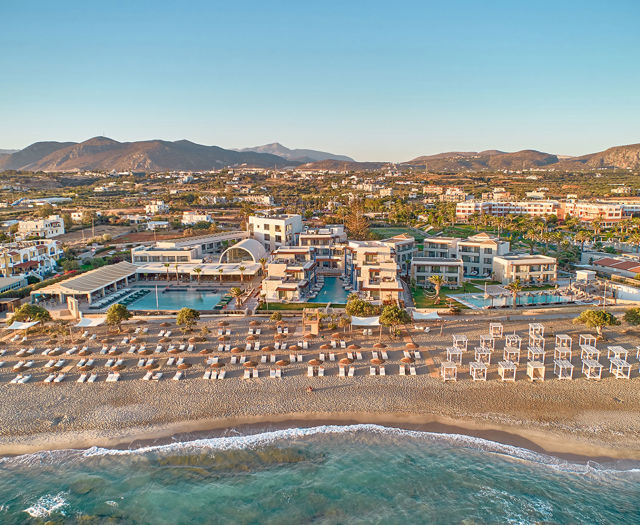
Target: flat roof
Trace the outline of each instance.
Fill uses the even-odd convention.
[[[78,293],[89,293],[98,290],[123,279],[136,274],[138,266],[128,262],[124,261],[115,264],[101,267],[90,271],[75,277],[39,289],[31,293],[56,293],[60,291],[71,294]]]

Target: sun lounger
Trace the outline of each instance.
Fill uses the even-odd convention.
[[[348,373],[348,377],[354,377],[355,373],[355,367],[350,365]]]
[[[230,352],[231,348],[231,345],[230,344],[226,344],[224,349],[226,352]]]
[[[55,374],[51,373],[42,381],[45,383],[51,383],[55,378],[56,377]]]
[[[356,352],[356,356],[357,360],[363,360],[363,357],[361,352]]]
[[[1,368],[3,367],[5,363],[4,361],[0,361],[0,368]]]
[[[103,345],[100,351],[101,356],[102,355],[106,355],[109,349],[107,345]]]
[[[137,366],[140,367],[140,368],[145,366],[146,360],[147,359],[142,358],[138,360]]]
[[[146,347],[145,345],[141,345],[139,348],[138,346],[137,353],[141,353],[145,351],[146,351]]]
[[[165,333],[165,337],[167,337],[167,338],[171,336],[172,335],[172,331],[170,330],[166,332]]]
[[[389,359],[388,354],[385,350],[381,351],[381,355],[382,359],[387,360]]]
[[[186,344],[180,344],[179,348],[178,346],[180,352],[185,351],[186,347]]]
[[[77,351],[77,347],[73,346],[75,347],[73,347],[65,352],[66,355],[72,355]]]
[[[120,377],[120,374],[116,372],[114,373],[109,373],[107,377],[106,382],[115,382],[119,381]]]
[[[313,377],[314,375],[314,371],[313,366],[308,366],[307,376],[309,377]]]
[[[161,353],[163,348],[164,347],[160,344],[158,344],[155,349],[155,353]]]
[[[263,364],[266,364],[267,362],[267,357],[266,355],[262,355],[261,358],[260,362]]]
[[[280,350],[280,344],[279,342],[275,342],[274,347],[276,350]]]
[[[345,368],[344,366],[340,366],[339,369],[339,377],[345,377]]]
[[[333,339],[330,343],[330,346],[335,349],[337,348],[337,342],[334,340]]]
[[[156,372],[152,377],[152,381],[158,381],[163,377],[163,373],[161,372]]]
[[[270,369],[270,378],[275,378],[276,376],[276,369],[272,369],[274,368]]]
[[[416,367],[415,366],[411,366],[410,369],[410,375],[414,376],[417,375]]]
[[[223,352],[224,350],[224,346],[223,344],[219,344],[218,346],[218,350],[219,352]]]
[[[325,361],[325,355],[324,353],[320,353],[319,356],[319,360],[324,361]]]
[[[372,358],[374,359],[378,359],[378,352],[376,351],[372,351]]]
[[[92,334],[89,338],[90,341],[92,341],[96,339],[97,337],[97,335],[96,334]]]
[[[66,376],[66,374],[64,372],[58,375],[57,375],[53,381],[53,382],[57,383],[61,383],[64,379]]]
[[[44,368],[52,368],[54,365],[56,361],[55,359],[50,359],[44,366]],[[14,365],[14,369],[17,368],[21,367],[24,363],[23,361],[20,361]]]
[[[324,371],[325,371],[324,367],[319,367],[318,370],[318,375],[319,377],[323,377],[324,375]]]
[[[303,343],[302,348],[306,350],[309,348],[308,343],[307,341],[303,341]]]
[[[95,372],[92,372],[87,380],[88,383],[93,383],[97,380],[98,374]]]
[[[330,353],[329,356],[329,361],[334,361],[336,360],[336,356],[335,353]]]
[[[276,378],[280,378],[280,380],[283,376],[283,369],[279,368],[277,368],[276,371]]]
[[[416,350],[414,353],[416,359],[421,359],[421,352]]]
[[[371,376],[375,376],[376,374],[376,368],[372,366],[370,368],[370,374]]]
[[[79,383],[85,383],[88,377],[88,374],[86,373],[82,373],[79,377],[76,382]]]
[[[165,330],[161,330],[158,334],[158,337],[162,338],[162,336],[163,338],[165,334]]]
[[[286,350],[286,349],[288,345],[289,344],[285,342],[281,344],[281,350]]]
[[[406,375],[406,369],[405,365],[401,364],[399,367],[399,375],[404,376]]]
[[[243,379],[250,379],[251,377],[251,371],[249,369],[245,369],[244,372]]]
[[[184,371],[180,370],[176,372],[172,379],[176,381],[183,379],[184,375]]]
[[[270,357],[270,361],[271,363],[275,363],[277,359],[276,354],[271,354]]]
[[[176,348],[174,344],[170,344],[167,349],[167,352],[172,353],[175,349]]]
[[[153,375],[154,374],[150,371],[146,373],[142,378],[143,381],[150,381]]]
[[[386,374],[385,368],[384,366],[380,366],[379,369],[379,375],[381,376],[385,376]]]
[[[204,372],[203,379],[205,379],[210,380],[212,375],[212,370],[207,370]]]
[[[248,342],[249,343],[246,343],[245,347],[245,351],[251,351],[252,347],[252,343]]]
[[[340,348],[342,349],[346,349],[347,345],[346,346],[346,341],[342,340],[340,342]]]
[[[259,351],[260,349],[260,342],[258,341],[257,340],[254,344],[254,351]]]
[[[292,363],[296,362],[297,356],[294,354],[290,354],[289,359],[290,357],[290,362]]]
[[[231,364],[237,364],[238,360],[238,357],[236,355],[232,355],[230,361]]]
[[[30,380],[32,376],[29,374],[25,375],[23,375],[18,381],[17,380],[18,384],[24,384],[30,381]]]
[[[22,376],[23,375],[19,374],[8,383],[13,384],[17,384],[18,382],[22,377]]]
[[[226,376],[226,370],[221,370],[218,374],[218,379],[224,379]]]
[[[352,360],[354,359],[354,355],[353,352],[347,352],[347,357]]]

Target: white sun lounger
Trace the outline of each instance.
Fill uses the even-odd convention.
[[[224,344],[219,344],[218,346],[218,350],[219,352],[223,352],[224,350]]]
[[[272,368],[270,370],[269,377],[272,378],[276,378],[276,369]]]
[[[226,344],[225,346],[225,350],[226,352],[230,352],[231,349],[231,345],[230,344]]]
[[[348,375],[350,377],[354,377],[355,373],[355,368],[354,366],[350,366],[349,368]]]
[[[417,375],[417,371],[415,366],[411,366],[410,369],[410,375],[414,375],[413,376]]]
[[[307,349],[309,348],[308,343],[307,341],[303,341],[302,347],[303,349]]]
[[[150,371],[146,373],[142,378],[143,381],[150,381],[153,375],[153,372]]]
[[[387,360],[389,359],[388,354],[385,350],[381,351],[381,353],[382,359]]]
[[[43,382],[46,383],[51,383],[55,378],[56,377],[55,374],[51,373],[45,378]]]
[[[267,363],[267,357],[266,355],[262,355],[260,361],[263,364]]]
[[[320,353],[319,356],[319,360],[324,361],[325,361],[325,355],[324,353]]]
[[[79,383],[85,383],[88,377],[88,374],[84,373],[82,373],[79,377],[76,382]]]
[[[20,384],[24,384],[30,381],[30,380],[32,376],[29,374],[25,375],[23,375],[17,382]]]
[[[147,359],[142,358],[138,360],[137,366],[140,367],[140,368],[145,366],[146,360]]]
[[[158,344],[155,349],[155,353],[161,353],[163,348],[164,347],[160,344]]]
[[[222,369],[218,374],[218,379],[224,379],[226,376],[226,370]]]
[[[314,375],[314,371],[313,366],[308,366],[307,376],[309,377],[313,377]]]
[[[179,347],[179,351],[181,352],[185,350],[186,349],[186,345],[184,344],[180,344]],[[171,346],[174,347],[174,345]]]
[[[65,352],[66,355],[72,355],[77,351],[77,347],[75,346]]]
[[[356,356],[357,360],[362,360],[363,358],[362,353],[360,352],[356,352]]]
[[[137,349],[137,353],[141,353],[145,351],[146,351],[146,346],[144,345],[142,345]]]
[[[329,361],[334,361],[336,360],[336,356],[335,353],[330,353],[329,356]]]
[[[174,344],[170,344],[167,349],[167,352],[172,353],[175,348],[176,348]]]
[[[152,381],[158,381],[163,377],[163,373],[161,372],[157,372],[153,374]]]
[[[347,357],[352,360],[354,359],[354,355],[353,352],[347,352]]]
[[[55,359],[50,359],[44,366],[44,368],[52,368],[54,365],[56,361]],[[24,362],[22,361],[20,361],[14,365],[14,369],[23,366]]]
[[[231,364],[237,364],[238,360],[238,357],[236,355],[232,355],[230,361]]]
[[[245,347],[245,351],[251,351],[252,347],[252,343],[251,342],[247,342],[249,343],[246,343]]]
[[[406,375],[406,369],[405,365],[401,364],[399,367],[399,375],[404,376]]]
[[[375,376],[376,374],[376,368],[372,366],[370,368],[370,374],[371,376]]]
[[[210,380],[212,377],[212,372],[215,373],[215,371],[209,370],[205,370],[203,377],[203,379]]]
[[[172,379],[176,381],[181,380],[184,376],[184,372],[181,370],[180,370],[176,372]]]
[[[165,330],[161,330],[158,334],[158,337],[164,337],[165,333]]]
[[[340,366],[339,369],[339,377],[345,377],[345,368],[344,366]]]
[[[64,372],[58,375],[57,375],[53,381],[56,383],[61,383],[64,379],[66,376],[66,374]]]
[[[280,380],[283,376],[283,369],[281,368],[277,368],[276,371],[276,378],[280,378]]]
[[[250,379],[251,377],[251,371],[249,369],[245,369],[244,372],[243,379]]]
[[[347,348],[347,342],[345,341],[340,341],[340,348]]]
[[[372,358],[374,359],[378,359],[378,352],[376,351],[372,351]]]
[[[89,383],[93,383],[97,380],[98,374],[95,372],[93,372],[89,377],[87,381]]]
[[[89,338],[90,341],[92,341],[96,339],[97,337],[97,335],[96,334],[92,334]]]
[[[381,376],[385,376],[386,374],[385,368],[384,366],[380,366],[379,369],[379,375]]]
[[[196,347],[192,344],[189,344],[187,348],[187,352],[193,352],[195,348]]]
[[[324,367],[319,367],[318,370],[318,376],[323,378],[325,370]]]

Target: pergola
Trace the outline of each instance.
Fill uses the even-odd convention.
[[[499,338],[503,336],[503,327],[502,323],[495,322],[491,322],[489,326],[489,331],[491,336],[495,338]]]
[[[545,366],[542,362],[536,361],[529,361],[527,364],[527,375],[531,382],[543,382],[545,379]]]
[[[622,360],[626,361],[628,357],[628,351],[624,347],[620,346],[608,346],[608,359],[616,358]]]
[[[531,334],[530,332],[529,337],[529,346],[536,347],[540,347],[538,348],[544,349],[545,345],[545,341],[544,337],[538,334]]]
[[[626,360],[614,357],[610,361],[610,372],[618,379],[630,379],[630,374],[631,366]]]
[[[540,323],[529,323],[529,335],[538,335],[544,337],[544,326]]]
[[[510,360],[499,361],[498,368],[498,372],[500,377],[503,382],[515,382],[516,378],[517,368],[516,364]]]
[[[600,380],[601,378],[603,366],[596,360],[592,359],[584,359],[582,363],[582,372],[587,379]]]
[[[573,369],[574,367],[571,362],[565,359],[554,359],[554,373],[559,380],[572,380]]]
[[[462,334],[453,334],[452,338],[453,340],[453,346],[462,350],[466,352],[468,347],[468,338],[466,335]]]
[[[453,362],[449,361],[441,362],[441,377],[444,382],[451,381],[457,381],[457,364]]]
[[[447,361],[452,362],[456,362],[461,365],[462,363],[463,352],[462,349],[455,347],[447,347],[446,350],[447,357]]]
[[[572,353],[572,339],[569,335],[565,334],[557,334],[555,342],[554,357],[556,359],[571,359]]]
[[[505,346],[508,347],[520,349],[521,348],[522,338],[518,335],[514,333],[515,334],[512,334],[506,335],[505,340]]]
[[[487,349],[494,350],[495,348],[495,340],[493,336],[494,335],[489,334],[489,335],[484,334],[480,336],[480,346]]]
[[[542,348],[535,346],[528,346],[528,359],[532,361],[540,361],[544,364],[545,356],[545,352]]]
[[[478,362],[483,362],[489,365],[491,361],[491,356],[492,350],[486,347],[481,346],[479,347],[475,347],[475,360]]]
[[[472,361],[474,362],[470,362],[470,374],[474,382],[475,381],[487,381],[487,373],[488,369],[486,364],[482,362]]]

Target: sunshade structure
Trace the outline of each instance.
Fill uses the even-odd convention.
[[[103,316],[98,318],[88,318],[84,317],[74,326],[80,328],[88,328],[100,326],[105,323],[107,317]]]
[[[361,317],[351,316],[351,325],[354,327],[375,327],[380,326],[379,316],[371,317]]]
[[[16,321],[6,328],[6,329],[11,330],[26,330],[38,324],[39,322],[40,321],[24,322],[18,322]]]
[[[411,314],[414,321],[423,321],[436,320],[441,319],[437,312],[431,311],[433,312],[420,312],[416,310],[412,310]]]
[[[139,266],[123,261],[119,263],[105,266],[39,289],[32,292],[32,295],[42,295],[57,296],[61,303],[65,302],[67,297],[72,297],[85,300],[89,303],[117,290],[129,286],[129,279],[134,279]]]

